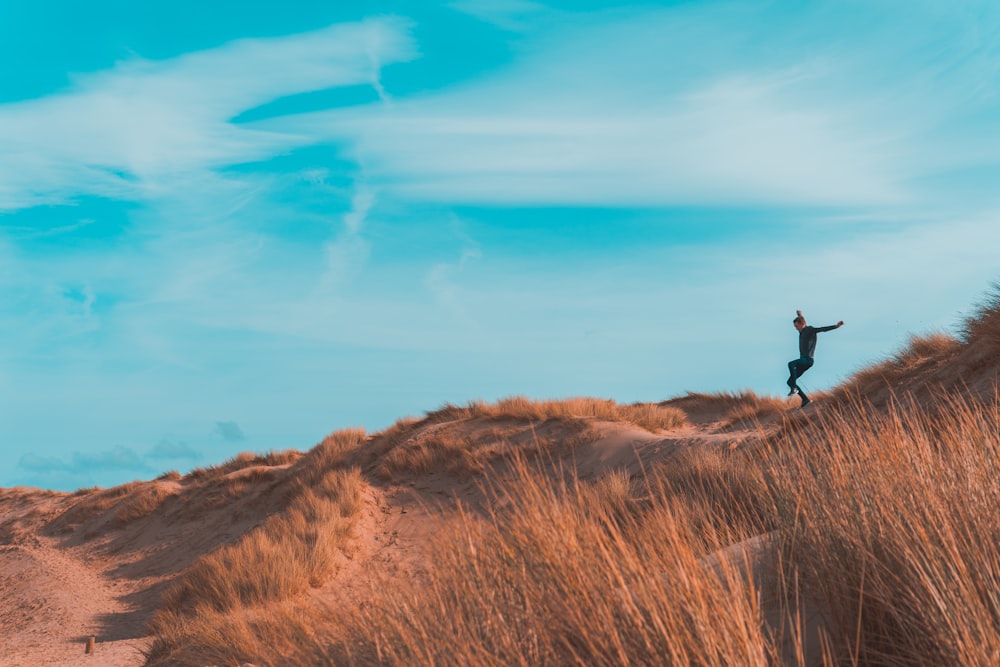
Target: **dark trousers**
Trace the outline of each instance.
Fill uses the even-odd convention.
[[[812,358],[808,357],[802,357],[788,363],[790,375],[787,381],[788,386],[793,389],[797,389],[801,395],[801,390],[797,385],[797,379],[810,368],[811,368],[814,362]]]

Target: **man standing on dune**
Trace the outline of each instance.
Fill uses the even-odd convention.
[[[839,328],[845,324],[841,320],[835,325],[820,327],[808,326],[801,310],[797,310],[797,316],[792,322],[799,334],[799,347],[800,357],[787,363],[790,373],[787,383],[790,389],[789,396],[798,393],[802,398],[802,408],[809,404],[810,400],[797,384],[797,379],[814,364],[813,357],[817,341],[817,334]]]

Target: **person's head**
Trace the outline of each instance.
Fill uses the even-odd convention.
[[[800,313],[793,319],[793,324],[797,331],[801,332],[806,326],[806,321],[804,317]]]

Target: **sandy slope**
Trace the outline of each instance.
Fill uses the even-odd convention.
[[[8,651],[0,659],[2,665],[133,665],[142,664],[141,651],[146,645],[141,628],[135,628],[124,618],[128,609],[122,598],[123,586],[107,578],[79,558],[44,541],[32,546],[7,546],[0,548],[0,597],[4,611],[0,627],[7,640]],[[84,655],[86,637],[100,635],[103,641],[91,656]]]
[[[87,494],[56,494],[23,489],[0,489],[0,627],[7,638],[0,665],[66,665],[137,666],[144,663],[142,652],[151,643],[144,631],[165,586],[199,556],[246,533],[278,507],[275,489],[287,465],[265,469],[246,469],[226,475],[227,488],[237,488],[241,476],[250,480],[245,490],[227,495],[201,488],[188,480],[145,482],[129,488],[131,494],[157,492],[166,498],[154,513],[129,522],[116,521],[110,508],[87,509]],[[480,482],[439,471],[387,481],[367,470],[368,486],[354,546],[330,583],[309,593],[317,602],[332,603],[363,595],[384,576],[405,576],[419,569],[435,527],[460,504],[473,510],[485,501]],[[691,411],[693,425],[658,435],[624,423],[593,422],[589,439],[572,449],[570,459],[582,479],[593,478],[608,470],[624,468],[637,475],[652,461],[666,459],[691,447],[733,447],[757,431],[724,429],[725,405]],[[88,636],[97,637],[96,653],[83,654]]]
[[[128,596],[132,591],[128,582],[107,574],[117,563],[90,554],[86,549],[62,548],[57,539],[32,530],[31,514],[47,517],[57,514],[65,497],[40,495],[24,491],[21,504],[5,498],[2,503],[6,542],[0,549],[0,628],[6,640],[4,653],[0,657],[0,665],[75,665],[88,664],[113,666],[142,664],[142,650],[147,645],[140,617],[133,616]],[[91,655],[85,655],[85,643],[89,636],[101,636],[101,643]]]

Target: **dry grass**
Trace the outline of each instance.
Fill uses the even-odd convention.
[[[834,392],[841,397],[876,397],[880,391],[888,391],[891,395],[907,390],[913,391],[922,377],[952,361],[961,349],[961,343],[952,336],[941,332],[920,336],[912,336],[904,349],[883,361],[869,366],[856,372]]]
[[[790,658],[778,635],[770,635],[753,581],[721,560],[707,567],[706,554],[752,536],[774,531],[783,558],[765,565],[794,585],[777,616],[795,615],[800,600],[816,601],[829,616],[825,631],[827,664],[890,665],[996,665],[1000,650],[1000,485],[995,473],[1000,457],[1000,405],[954,400],[929,411],[912,404],[884,412],[863,403],[784,435],[757,455],[706,448],[653,468],[641,479],[617,470],[591,483],[544,473],[517,458],[509,485],[493,488],[492,513],[462,516],[438,530],[428,570],[416,581],[394,581],[375,587],[365,605],[335,609],[322,616],[301,608],[258,604],[276,596],[255,590],[220,593],[222,600],[240,599],[238,606],[203,597],[214,577],[192,586],[201,598],[198,615],[175,614],[159,635],[175,646],[171,664],[332,665],[506,665],[566,664],[771,665]],[[352,439],[343,435],[318,455],[338,459]]]
[[[995,282],[984,297],[975,314],[965,319],[961,326],[960,332],[963,342],[971,346],[976,346],[984,348],[994,353],[1000,349],[1000,282]]]
[[[171,623],[158,625],[158,645],[171,647],[168,654],[151,657],[147,665],[181,666],[232,665],[254,664],[258,667],[285,667],[290,659],[301,665],[323,665],[323,656],[311,653],[309,647],[316,639],[327,631],[328,627],[315,611],[304,605],[295,603],[280,603],[258,608],[241,608],[224,612],[207,609],[201,611],[197,616],[179,615],[171,619]]]
[[[491,446],[468,437],[452,433],[443,433],[438,435],[417,439],[397,447],[389,452],[378,465],[376,474],[383,480],[393,479],[400,473],[419,475],[436,470],[444,470],[453,475],[482,473],[487,461],[502,450],[502,445]]]
[[[199,560],[164,597],[164,608],[183,611],[208,606],[222,612],[240,606],[251,606],[288,598],[313,585],[319,585],[330,572],[334,558],[350,536],[360,506],[361,482],[359,471],[329,471],[320,485],[302,490],[287,510],[273,516],[237,543],[218,550]]]
[[[762,635],[760,610],[738,576],[718,578],[696,564],[706,551],[773,528],[784,546],[784,579],[797,584],[796,596],[819,602],[829,616],[827,647],[831,661],[867,665],[995,665],[1000,654],[1000,502],[1000,486],[995,473],[1000,457],[1000,406],[955,400],[928,410],[914,404],[883,412],[861,405],[775,443],[767,460],[757,463],[720,452],[707,453],[652,472],[649,480],[634,480],[618,472],[592,485],[558,485],[535,474],[524,474],[502,499],[508,511],[487,521],[466,517],[441,540],[428,580],[415,587],[383,591],[373,604],[337,618],[338,637],[325,636],[328,664],[765,664],[779,654],[774,638]]]
[[[859,406],[774,444],[768,459],[757,463],[721,453],[699,456],[637,482],[618,472],[594,485],[558,483],[526,470],[497,503],[508,509],[486,521],[469,516],[442,533],[428,577],[417,586],[379,591],[370,606],[337,615],[338,637],[325,637],[328,664],[526,665],[531,664],[769,664],[780,656],[776,641],[762,630],[762,612],[743,578],[732,572],[719,577],[699,563],[707,551],[774,528],[783,547],[783,576],[797,588],[789,597],[818,601],[830,617],[826,638],[829,661],[866,665],[996,665],[1000,656],[1000,485],[995,473],[1000,459],[1000,407],[955,401],[937,407],[932,418],[915,405],[883,413]],[[790,603],[783,613],[794,615],[797,603]]]
[[[343,429],[330,434],[324,440],[302,457],[298,459],[292,469],[293,473],[301,486],[310,487],[317,483],[331,470],[350,465],[356,465],[356,459],[368,442],[368,438],[364,429]]]
[[[716,548],[741,541],[775,529],[777,513],[768,488],[768,477],[763,468],[748,453],[711,448],[696,448],[683,453],[675,459],[655,465],[650,475],[650,482],[660,503],[683,507],[693,535],[701,536],[704,549]]]
[[[373,470],[378,478],[385,480],[443,470],[453,475],[480,475],[491,464],[516,452],[525,453],[552,448],[555,444],[571,449],[586,439],[587,420],[595,419],[630,423],[652,431],[669,430],[686,424],[685,414],[677,408],[652,404],[617,405],[614,401],[583,398],[554,401],[535,401],[522,397],[510,397],[493,404],[475,401],[464,407],[447,405],[421,419],[403,419],[381,433],[368,436],[361,429],[349,429],[332,434],[295,466],[321,469],[333,465],[354,465]],[[558,435],[549,437],[535,433],[532,428],[547,422],[559,422],[565,426]],[[520,433],[531,431],[530,442],[517,442]],[[484,431],[480,426],[483,421],[500,423]]]
[[[774,483],[788,566],[787,581],[798,580],[800,589],[826,609],[840,634],[829,639],[836,658],[866,665],[1000,665],[1000,479],[995,475],[1000,458],[1000,404],[984,405],[956,398],[931,410],[912,404],[877,413],[862,403],[845,413],[832,416],[805,433],[775,444]]]
[[[384,452],[374,469],[378,479],[399,481],[403,478],[439,472],[443,472],[459,478],[483,475],[493,465],[519,457],[544,454],[554,456],[570,451],[596,436],[586,421],[561,421],[557,428],[546,429],[546,433],[540,433],[529,424],[508,424],[483,428],[482,418],[471,418],[460,423],[436,428],[430,433],[419,432]]]
[[[269,467],[285,465],[293,463],[303,454],[296,450],[284,450],[282,451],[272,451],[262,454],[247,452],[240,453],[222,464],[205,468],[196,468],[187,474],[186,478],[193,481],[201,481],[215,479],[245,468],[259,466],[265,466]]]
[[[234,633],[261,625],[246,620],[276,613],[277,605],[323,583],[332,572],[337,558],[347,547],[359,515],[363,485],[359,471],[304,466],[293,483],[292,499],[284,511],[274,515],[234,544],[225,546],[200,558],[164,595],[161,609],[154,618],[150,628],[156,638],[148,656],[148,665],[205,665],[205,652],[192,654],[192,646],[210,647],[249,659],[256,655],[255,643],[229,645]],[[312,453],[319,460],[327,456],[321,451]]]
[[[750,389],[736,392],[726,392],[710,393],[688,392],[683,396],[662,402],[658,406],[676,409],[687,415],[687,419],[694,424],[706,424],[723,427],[752,427],[772,417],[781,417],[792,405],[798,405],[798,400],[793,403],[781,398],[760,396]]]
[[[687,424],[685,414],[677,408],[646,403],[621,405],[611,400],[588,398],[573,398],[561,400],[532,400],[520,395],[503,399],[493,404],[475,401],[464,407],[448,405],[428,415],[428,421],[437,422],[479,417],[495,419],[522,419],[539,422],[552,419],[567,420],[590,418],[616,422],[627,422],[651,431],[668,430]]]
[[[271,496],[270,492],[287,481],[291,477],[286,469],[256,465],[233,470],[229,473],[200,476],[183,482],[185,486],[181,498],[185,513],[189,517],[196,516],[222,508],[234,507],[245,502],[263,509],[263,505]]]
[[[596,484],[557,482],[521,464],[516,485],[502,492],[497,504],[508,509],[485,520],[467,516],[443,531],[434,549],[433,567],[418,585],[383,588],[369,604],[350,615],[338,614],[341,636],[326,647],[328,664],[449,665],[589,665],[593,664],[766,665],[774,652],[762,629],[754,595],[744,588],[740,574],[728,570],[720,577],[700,562],[702,540],[692,535],[682,509],[637,495],[637,484],[618,472]]]
[[[733,402],[734,406],[728,410],[723,420],[728,427],[746,428],[751,427],[769,417],[781,416],[792,407],[797,405],[798,401],[792,402],[779,398],[758,396],[755,392],[747,390],[735,394],[725,393],[717,395],[724,400],[728,399]]]
[[[126,500],[145,485],[140,482],[133,482],[106,489],[102,489],[95,487],[91,489],[81,489],[72,495],[81,499],[61,515],[53,524],[53,528],[60,529],[92,521],[99,518]]]
[[[116,509],[111,523],[113,527],[119,528],[131,522],[145,517],[157,510],[167,498],[177,494],[167,490],[154,482],[143,486],[123,498]]]
[[[907,346],[900,352],[893,356],[892,360],[897,367],[905,370],[912,369],[918,364],[931,360],[945,359],[951,353],[957,350],[960,345],[959,341],[953,336],[942,332],[937,332],[921,336],[911,336]]]

